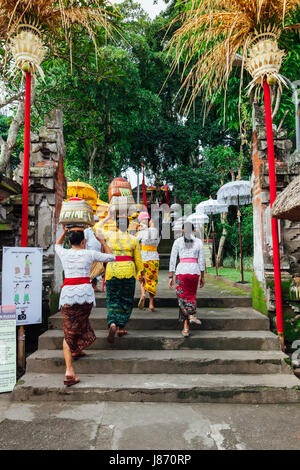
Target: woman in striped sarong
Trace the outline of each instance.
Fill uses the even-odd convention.
[[[169,271],[169,286],[172,290],[176,284],[176,290],[179,308],[179,320],[184,323],[184,327],[182,331],[183,336],[187,337],[190,335],[189,330],[189,323],[201,324],[200,320],[196,318],[197,296],[197,289],[200,278],[200,288],[204,287],[205,281],[204,282],[205,259],[202,241],[194,236],[194,228],[192,224],[187,221],[182,229],[183,236],[174,241],[171,253]],[[180,261],[176,268],[176,264],[178,256]],[[174,283],[174,272],[176,276]]]

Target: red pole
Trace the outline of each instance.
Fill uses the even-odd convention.
[[[24,151],[23,174],[23,186],[22,209],[21,243],[21,247],[27,247],[28,241],[28,195],[29,179],[30,157],[30,120],[31,98],[31,73],[26,72],[25,95],[25,114],[24,137]],[[18,327],[18,365],[21,370],[25,370],[25,329],[23,325]]]
[[[281,344],[281,348],[284,352],[284,328],[283,319],[282,296],[281,280],[280,259],[279,247],[278,226],[278,222],[276,218],[272,217],[271,222],[272,231],[273,251],[274,276],[275,286],[276,313],[277,329]],[[274,146],[272,122],[271,100],[270,95],[270,88],[265,79],[264,81],[264,91],[265,113],[265,118],[267,138],[269,172],[270,200],[271,209],[276,197],[276,183],[275,160]]]
[[[23,175],[23,187],[22,210],[22,217],[21,240],[21,246],[26,248],[28,241],[28,194],[29,178],[30,156],[30,120],[31,98],[31,73],[26,72],[25,99],[25,113],[24,146],[24,152]]]

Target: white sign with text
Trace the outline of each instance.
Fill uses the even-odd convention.
[[[17,325],[29,325],[42,323],[42,260],[43,252],[42,248],[3,247],[2,278],[2,305],[16,305],[16,321]]]
[[[16,309],[14,305],[10,306],[0,306],[0,393],[3,393],[12,391],[16,382]]]

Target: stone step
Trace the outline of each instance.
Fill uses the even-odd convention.
[[[107,401],[130,402],[170,402],[193,403],[245,403],[249,404],[282,403],[299,403],[300,397],[300,381],[293,375],[271,374],[264,375],[204,374],[193,375],[183,374],[156,374],[152,375],[134,374],[104,374],[98,375],[86,374],[80,376],[81,382],[73,387],[65,387],[63,383],[63,374],[49,374],[27,373],[12,392],[12,400],[17,401],[47,402],[51,401],[88,402]]]
[[[230,308],[234,307],[238,305],[241,307],[252,307],[252,298],[248,296],[216,297],[204,297],[204,296],[197,299],[197,307],[201,308]],[[178,308],[178,303],[176,297],[157,297],[155,301],[155,306],[158,308]],[[105,294],[97,294],[96,297],[96,306],[99,308],[106,308],[106,301]],[[136,297],[134,301],[134,306],[137,307],[138,305],[139,298]],[[149,303],[149,299],[146,299],[145,306],[148,307]]]
[[[181,335],[181,331],[159,330],[143,330],[145,331],[136,330],[130,331],[129,334],[121,338],[116,337],[114,344],[107,343],[107,330],[96,330],[95,333],[97,338],[90,349],[104,349],[159,350],[197,349],[220,350],[279,350],[279,338],[269,331],[218,331],[214,330],[210,331],[196,330],[192,332],[190,337],[185,338]],[[59,330],[49,330],[39,337],[39,349],[62,349],[63,331]]]
[[[248,330],[269,330],[269,319],[263,315],[251,308],[239,308],[235,307],[230,309],[214,309],[202,308],[198,309],[198,316],[202,321],[201,329],[205,329]],[[178,308],[165,308],[152,313],[147,310],[142,311],[138,309],[134,309],[128,327],[133,330],[147,329],[177,329],[181,327],[178,324]],[[97,308],[92,311],[91,318],[94,329],[106,329],[107,325],[106,320],[107,313],[106,309]],[[52,328],[62,328],[61,314],[59,313],[49,319]]]
[[[197,315],[202,321],[201,330],[269,330],[269,319],[251,308],[240,308],[236,307],[229,309],[214,309],[204,308],[198,309]],[[138,309],[133,310],[128,326],[129,330],[162,330],[179,329],[181,326],[178,321],[178,308],[165,308],[152,313],[147,310],[142,311]],[[90,317],[93,328],[99,330],[108,328],[106,320],[107,314],[106,309],[94,308]],[[49,329],[62,329],[62,317],[60,312],[49,318]],[[191,330],[199,327],[191,325]]]
[[[134,350],[130,351],[106,350],[99,351],[89,350],[86,357],[74,362],[76,374],[199,374],[287,374],[292,372],[285,361],[288,356],[279,351],[208,351],[204,350],[176,351],[148,351]],[[26,371],[30,373],[36,372],[45,373],[64,373],[65,367],[63,352],[58,350],[40,350],[28,357]]]

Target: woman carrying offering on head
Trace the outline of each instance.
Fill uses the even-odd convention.
[[[186,222],[182,228],[182,236],[174,242],[171,253],[169,271],[169,288],[174,289],[174,272],[176,276],[175,280],[177,297],[179,306],[179,320],[184,322],[184,328],[182,331],[183,336],[187,337],[190,335],[189,330],[189,323],[201,324],[200,320],[196,318],[197,296],[197,289],[200,278],[200,288],[204,287],[205,281],[204,282],[205,259],[202,241],[194,236],[194,227],[190,222]],[[180,261],[176,268],[177,257]]]
[[[158,282],[159,262],[159,255],[157,249],[160,240],[158,230],[154,227],[154,223],[150,218],[148,212],[141,212],[138,218],[139,222],[144,224],[144,226],[137,235],[137,239],[141,242],[141,251],[145,274],[146,282],[145,287],[141,282],[141,295],[138,307],[143,310],[145,302],[146,290],[149,294],[149,310],[153,312],[155,310],[154,303],[154,299]],[[141,279],[139,274],[138,279]]]
[[[108,342],[113,343],[118,329],[118,336],[121,337],[127,334],[125,327],[130,318],[134,303],[134,298],[136,279],[136,273],[140,271],[141,283],[145,285],[145,274],[138,241],[135,236],[131,235],[127,232],[128,226],[128,218],[117,213],[116,224],[116,232],[104,232],[108,245],[116,256],[115,261],[107,263],[106,272],[106,289],[107,321],[109,330],[108,337]],[[112,216],[109,214],[104,223]]]
[[[90,281],[90,270],[92,265],[95,261],[100,262],[104,262],[113,261],[115,258],[100,232],[97,238],[104,252],[90,250],[86,250],[86,242],[83,231],[75,228],[69,231],[64,227],[63,233],[59,238],[55,246],[55,250],[61,261],[63,266],[65,277],[60,296],[60,304],[63,320],[63,327],[64,333],[63,348],[66,367],[66,371],[64,384],[68,386],[74,385],[80,381],[76,375],[72,363],[72,358],[79,358],[85,356],[83,350],[89,347],[96,339],[94,332],[89,321],[89,317],[93,306],[95,306],[95,297],[93,288]],[[67,232],[68,232],[71,249],[66,249],[62,247]]]

